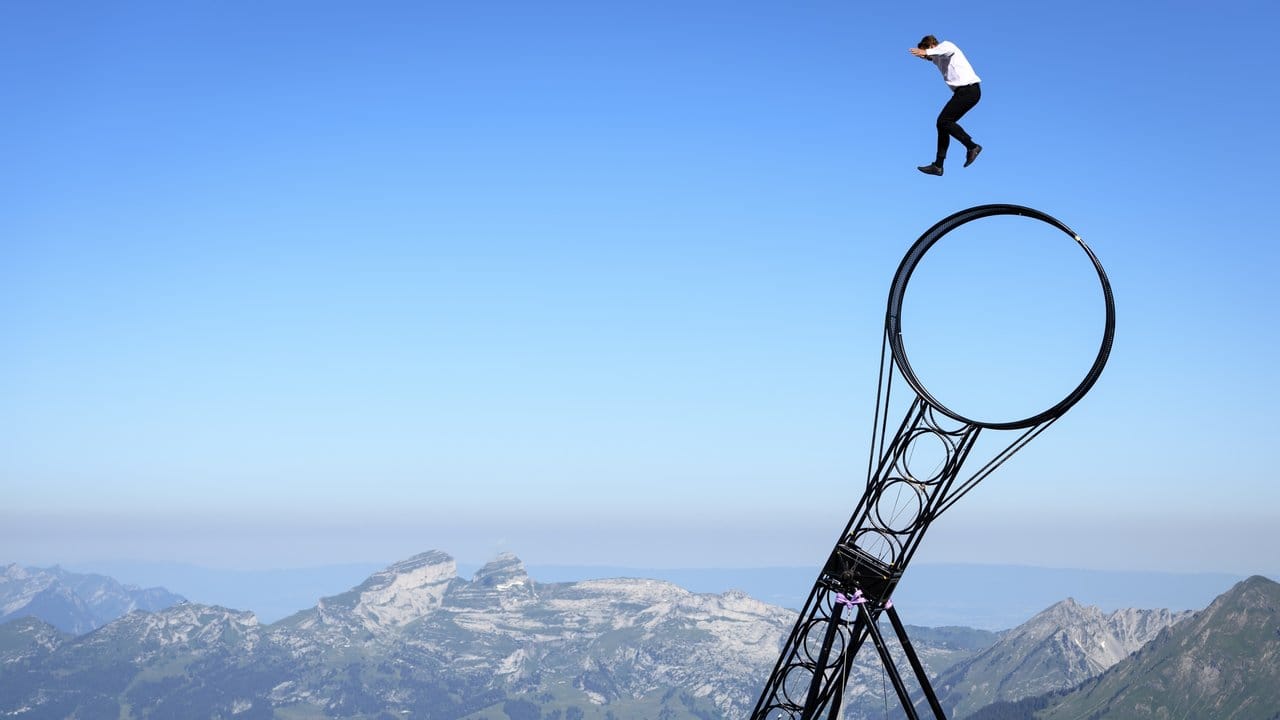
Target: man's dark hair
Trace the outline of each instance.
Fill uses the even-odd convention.
[[[935,36],[931,35],[925,35],[918,44],[917,48],[921,50],[926,50],[935,47],[939,44]]]

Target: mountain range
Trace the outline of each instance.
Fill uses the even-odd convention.
[[[1003,634],[997,643],[940,674],[934,685],[949,716],[961,719],[994,702],[1016,700],[1072,687],[1105,671],[1155,638],[1160,631],[1192,615],[1190,611],[1124,609],[1105,614],[1096,607],[1082,605],[1069,598],[1041,612],[1025,623]]]
[[[1145,720],[1149,718],[1219,718],[1235,720],[1280,720],[1280,584],[1256,575],[1238,584],[1194,617],[1160,631],[1151,642],[1103,673],[1060,696],[1046,699],[1045,708],[1035,716],[1041,720],[1072,720],[1076,718],[1105,718],[1117,720]]]
[[[130,585],[123,585],[108,576],[68,572],[57,567],[45,569],[25,568],[14,563],[0,569],[0,623],[27,616],[36,616],[60,630],[74,635],[89,632],[133,610],[155,611],[181,602],[185,599],[159,587],[145,589]]]
[[[265,626],[250,612],[184,602],[158,611],[136,610],[91,632],[75,635],[29,617],[0,625],[0,715],[25,718],[323,718],[442,718],[476,720],[603,720],[744,718],[749,712],[796,614],[737,592],[698,594],[660,580],[619,578],[557,583],[535,583],[517,557],[503,554],[464,580],[449,555],[429,551],[375,573],[347,592],[321,599],[314,607]],[[1004,634],[966,628],[909,628],[910,635],[956,720],[991,700],[996,709],[1031,700],[1040,712],[1117,672],[1174,632],[1213,614],[1202,633],[1213,640],[1213,627],[1239,615],[1240,585],[1214,603],[1237,610],[1196,614],[1127,610],[1107,614],[1068,599]],[[894,701],[874,654],[862,653],[846,692],[845,720],[883,718]],[[1169,649],[1172,657],[1193,649],[1221,667],[1217,687],[1253,692],[1229,662],[1268,678],[1258,663],[1275,660],[1264,645],[1241,646],[1265,655],[1247,661],[1208,641]],[[1244,626],[1254,636],[1276,628],[1267,612],[1272,582],[1259,577]],[[1149,717],[1203,717],[1195,713]]]
[[[965,626],[1001,632],[1017,625],[1043,609],[1069,596],[1107,611],[1129,608],[1201,609],[1246,575],[1219,573],[1187,573],[1090,570],[1004,565],[945,564],[916,561],[893,594],[907,621],[924,626]],[[314,605],[317,598],[345,591],[390,563],[372,562],[292,568],[240,569],[213,568],[174,563],[101,562],[65,567],[76,572],[100,574],[143,587],[160,586],[199,602],[253,611],[262,623],[271,623]],[[682,568],[525,564],[531,576],[544,583],[631,577],[665,580],[693,592],[718,594],[735,588],[767,603],[797,610],[802,606],[819,571],[816,566]],[[468,578],[485,563],[458,561],[459,573]]]
[[[186,602],[157,612],[133,612],[95,631],[76,637],[60,636],[29,620],[0,626],[0,713],[32,718],[99,717],[350,717],[497,718],[536,709],[569,717],[726,717],[744,715],[762,675],[775,660],[779,639],[795,616],[738,593],[699,596],[659,580],[621,579],[542,585],[533,582],[515,556],[502,556],[480,569],[469,582],[458,577],[452,557],[431,551],[389,567],[348,592],[321,600],[315,607],[265,627],[250,613]]]

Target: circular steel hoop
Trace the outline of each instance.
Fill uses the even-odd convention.
[[[1036,209],[1010,204],[988,204],[962,210],[938,222],[924,233],[909,249],[899,266],[890,289],[886,322],[886,332],[894,360],[904,378],[925,402],[948,416],[971,425],[999,430],[1027,428],[1059,417],[1082,398],[1096,382],[1108,360],[1114,338],[1115,312],[1111,286],[1100,261],[1078,235],[1057,219]],[[902,305],[911,275],[928,250],[949,232],[971,221],[998,215],[1017,215],[1041,221],[1062,231],[1078,244],[1086,254],[1096,270],[1105,301],[1106,315],[1103,337],[1096,359],[1080,384],[1058,403],[1035,415],[1019,420],[1004,422],[990,422],[971,419],[946,407],[927,391],[912,369],[903,345],[901,326]]]

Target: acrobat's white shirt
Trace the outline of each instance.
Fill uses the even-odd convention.
[[[936,46],[925,51],[927,58],[937,66],[941,72],[947,85],[954,88],[981,82],[962,51],[953,43],[949,41],[942,41]]]

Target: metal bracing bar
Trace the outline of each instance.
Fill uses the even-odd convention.
[[[839,720],[843,701],[843,691],[847,684],[852,671],[852,665],[866,633],[865,620],[862,613],[855,613],[847,644],[840,659],[840,668],[820,703],[816,709],[819,713],[829,697],[830,705],[827,716],[827,720]]]
[[[851,672],[854,659],[860,643],[854,642],[846,651],[842,659],[842,665],[837,687],[844,688],[847,684]],[[832,698],[830,710],[827,716],[828,720],[839,720],[843,697],[843,692],[836,692]],[[854,638],[861,634],[862,615],[858,614],[858,620],[854,627]]]
[[[872,471],[878,452],[877,438],[883,436],[888,410],[887,404],[883,406],[885,418],[883,424],[881,418],[881,398],[886,389],[885,376],[884,372],[888,348],[887,336],[882,336],[882,344],[876,396],[875,415],[873,420],[872,435],[868,460],[867,482],[870,483],[873,476]],[[892,382],[891,376],[888,382]]]
[[[863,604],[859,606],[866,620],[867,627],[873,643],[880,657],[883,666],[893,685],[905,712],[910,720],[919,720],[908,691],[890,655],[886,644],[867,605]]]
[[[817,610],[823,590],[820,584],[816,582],[799,614],[801,620],[796,623],[788,637],[784,647],[791,647],[798,642],[803,628],[803,618],[811,616]],[[766,698],[778,690],[785,677],[784,670],[787,666],[790,657],[784,652],[779,658],[773,670],[755,710],[751,718],[764,717],[759,715],[763,709]]]
[[[801,720],[812,720],[820,710],[821,698],[826,679],[825,671],[835,637],[839,630],[842,607],[842,603],[836,603],[833,609],[833,613],[829,620],[821,649],[809,688]]]
[[[938,510],[938,514],[948,509],[969,492],[980,482],[988,476],[1042,432],[1055,422],[1056,418],[1035,427],[1030,428],[1006,447],[959,487],[955,495],[946,501]]]
[[[923,666],[910,642],[904,626],[891,603],[885,609],[902,647],[932,710],[938,720],[946,720],[946,716],[937,698]]]

